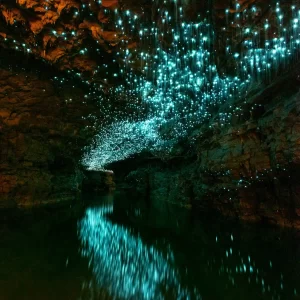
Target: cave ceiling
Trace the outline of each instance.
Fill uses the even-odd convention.
[[[4,49],[10,53],[10,62],[17,71],[23,56],[42,63],[58,74],[49,76],[64,91],[68,82],[78,82],[86,87],[84,98],[95,100],[99,105],[99,132],[83,163],[89,168],[100,168],[115,161],[119,161],[143,151],[161,152],[169,154],[178,142],[189,139],[192,144],[207,126],[208,130],[220,131],[230,127],[236,121],[252,115],[269,101],[262,93],[289,73],[292,82],[299,82],[300,24],[300,0],[279,1],[265,0],[93,0],[0,0],[0,52]],[[41,66],[39,76],[49,71]],[[7,60],[0,53],[0,64]]]
[[[90,83],[100,83],[103,87],[117,82],[122,79],[113,76],[118,73],[119,65],[123,63],[117,54],[124,48],[124,41],[127,48],[132,50],[138,48],[140,40],[137,34],[125,34],[116,27],[116,11],[133,13],[139,18],[150,22],[156,19],[153,10],[153,4],[151,0],[64,0],[29,0],[5,1],[1,0],[0,5],[0,46],[4,48],[19,51],[44,61],[58,69],[75,75]],[[262,27],[262,19],[272,18],[272,11],[270,7],[270,1],[256,0],[240,0],[238,9],[230,0],[218,0],[211,4],[204,4],[204,1],[186,0],[184,4],[185,19],[193,19],[198,13],[213,19],[216,34],[215,47],[218,52],[216,64],[222,69],[224,65],[222,58],[225,46],[218,37],[225,34],[232,37],[230,29],[235,30],[235,24],[228,24],[226,32],[222,31],[225,21],[225,10],[228,9],[230,14],[256,7],[257,13],[249,19],[245,19],[243,25],[248,26],[244,23],[249,21],[249,27]],[[234,35],[234,47],[238,48],[244,37]],[[137,57],[131,67],[138,72],[140,68]],[[168,39],[166,38],[161,41],[168,47]]]

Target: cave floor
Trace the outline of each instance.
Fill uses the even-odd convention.
[[[0,239],[0,299],[166,299],[299,299],[300,287],[300,238],[299,233],[284,229],[257,225],[248,225],[221,220],[213,216],[195,218],[190,210],[184,208],[157,210],[147,205],[144,200],[127,194],[115,192],[105,195],[88,194],[83,196],[84,205],[78,214],[53,223],[49,219],[24,225],[21,220],[18,225],[1,224]]]

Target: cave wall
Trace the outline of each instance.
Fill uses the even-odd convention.
[[[18,68],[0,68],[0,208],[24,206],[73,200],[79,193],[82,180],[82,174],[79,164],[81,149],[88,141],[88,135],[86,128],[90,123],[82,118],[95,108],[91,105],[87,106],[83,101],[84,95],[83,91],[75,86],[65,86],[63,90],[59,90],[56,84],[48,78],[42,78],[40,74],[35,74],[24,71],[21,66]],[[46,74],[49,70],[40,69]]]
[[[296,74],[250,99],[241,109],[241,114],[233,116],[230,124],[223,126],[212,118],[209,124],[201,126],[191,136],[193,142],[187,140],[188,147],[180,145],[174,157],[167,157],[162,161],[144,160],[143,164],[126,177],[130,185],[150,195],[151,201],[158,210],[163,207],[162,202],[203,209],[216,209],[226,215],[251,220],[267,220],[271,222],[290,225],[297,224],[300,213],[298,176],[299,162],[299,126],[298,105],[299,75]],[[84,93],[78,89],[64,87],[64,92],[58,92],[54,82],[19,70],[0,69],[0,206],[28,205],[35,203],[73,199],[79,190],[83,175],[78,164],[83,146],[89,143],[85,129],[88,125],[82,118],[94,109],[83,104]],[[56,71],[63,70],[89,81],[109,87],[108,82],[116,84],[115,74],[119,69],[117,63],[108,54],[122,49],[122,34],[118,37],[115,25],[107,11],[114,10],[119,1],[106,1],[99,5],[94,3],[87,8],[78,1],[18,1],[14,3],[1,3],[0,44],[5,49],[19,49],[19,53],[26,52],[57,67]],[[223,31],[225,23],[225,9],[229,8],[233,19],[235,11],[231,1],[214,1],[214,21],[216,29],[218,57],[216,62],[220,75],[225,70],[235,68],[235,63],[223,55],[226,44],[222,41],[236,34],[236,22],[229,23],[228,30]],[[276,15],[265,1],[239,1],[243,9],[250,11],[254,3],[259,9],[243,21],[243,28],[252,28],[252,24],[260,24],[267,16],[271,23],[277,24]],[[123,10],[130,9],[146,20],[153,11],[147,1],[121,1],[120,6]],[[195,12],[205,12],[207,8],[202,1],[186,1],[186,17],[194,18]],[[138,37],[128,37],[129,49],[138,47]],[[237,35],[232,48],[237,50],[244,38]],[[142,65],[137,57],[134,70],[139,71]],[[22,60],[16,54],[10,61]],[[291,11],[288,2],[282,9]],[[230,112],[226,108],[221,112]]]
[[[163,160],[144,159],[140,166],[129,172],[125,178],[127,184],[149,198],[153,209],[159,214],[162,210],[171,210],[174,205],[199,211],[217,211],[227,217],[240,219],[249,221],[262,222],[300,228],[300,88],[297,74],[291,74],[259,92],[245,103],[239,116],[233,116],[230,125],[223,126],[213,120],[194,131],[190,138],[196,142],[186,141],[177,147],[176,154]]]

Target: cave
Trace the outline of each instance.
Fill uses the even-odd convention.
[[[173,300],[197,299],[201,300],[300,299],[300,0],[14,0],[0,0],[0,300],[100,299]]]

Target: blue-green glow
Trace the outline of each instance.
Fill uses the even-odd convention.
[[[109,201],[101,207],[93,208],[89,208],[78,225],[78,232],[82,247],[81,254],[89,259],[89,264],[94,274],[99,287],[107,287],[109,294],[115,299],[165,299],[165,295],[172,295],[172,299],[202,299],[196,290],[193,294],[181,284],[179,271],[174,266],[174,255],[170,248],[167,253],[163,254],[152,246],[143,243],[142,239],[133,235],[129,230],[119,225],[113,224],[106,216],[113,212],[113,204]]]
[[[211,47],[214,35],[211,25],[204,17],[192,22],[184,21],[184,13],[181,7],[175,6],[174,11],[163,9],[156,3],[161,22],[153,22],[151,27],[128,11],[116,11],[115,16],[120,36],[124,36],[122,51],[119,53],[121,72],[125,77],[126,85],[115,88],[113,93],[121,93],[125,99],[136,99],[132,105],[137,112],[133,114],[122,115],[113,125],[103,129],[95,139],[95,144],[88,148],[83,163],[90,169],[102,168],[109,163],[127,158],[146,149],[150,151],[165,151],[170,152],[175,142],[187,135],[195,127],[212,117],[211,110],[216,110],[226,103],[230,104],[231,110],[219,111],[217,121],[220,127],[229,123],[233,115],[239,113],[239,107],[235,107],[236,101],[246,98],[253,85],[265,81],[269,81],[290,63],[298,59],[300,43],[300,17],[299,13],[294,12],[289,26],[283,27],[284,22],[284,16],[279,4],[276,5],[276,14],[278,18],[278,31],[275,35],[269,31],[268,19],[261,29],[245,27],[243,31],[248,35],[242,44],[242,50],[238,52],[234,51],[230,40],[227,40],[226,53],[226,59],[232,62],[235,75],[229,76],[219,71]],[[128,36],[136,34],[140,39],[138,48],[128,49]],[[240,18],[232,16],[233,21],[240,27]],[[139,110],[147,110],[147,115],[139,116]],[[255,15],[258,9],[253,8],[251,13]],[[170,42],[166,45],[163,41],[165,37]],[[165,1],[166,7],[174,1]],[[261,43],[262,36],[266,37],[265,42]],[[136,72],[137,64],[139,65],[140,73]],[[225,15],[229,15],[230,11],[226,10]]]

